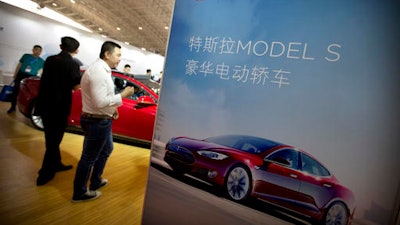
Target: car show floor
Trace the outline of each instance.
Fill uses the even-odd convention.
[[[43,186],[36,186],[37,173],[41,166],[45,148],[44,132],[34,128],[28,119],[18,112],[6,113],[11,104],[0,101],[0,224],[42,224],[55,224],[59,225],[66,224],[83,224],[87,225],[96,224],[140,224],[148,175],[150,153],[150,149],[121,143],[114,142],[114,150],[108,161],[103,176],[109,180],[109,184],[100,190],[102,194],[98,200],[78,203],[71,203],[74,175],[82,150],[83,136],[78,134],[66,133],[60,146],[63,164],[73,165],[73,170],[58,172],[53,180]]]

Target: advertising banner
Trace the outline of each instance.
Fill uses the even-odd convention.
[[[394,224],[398,215],[400,175],[400,109],[399,105],[400,57],[400,6],[394,1],[356,1],[338,0],[334,1],[250,0],[176,0],[170,34],[152,147],[151,160],[142,224],[307,224],[311,223],[330,224]]]

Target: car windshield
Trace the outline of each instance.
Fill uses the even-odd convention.
[[[160,84],[157,82],[153,80],[148,78],[146,79],[147,78],[137,77],[135,76],[134,78],[142,83],[151,89],[158,95],[159,95],[160,89]]]
[[[259,154],[263,152],[276,146],[280,145],[280,143],[273,141],[261,138],[249,136],[237,135],[223,135],[225,136],[221,136],[211,137],[204,140],[205,141],[210,142],[229,147],[237,149],[243,151],[255,154]]]
[[[135,79],[136,80],[137,80],[152,90],[155,94],[159,95],[160,93],[160,84],[156,81],[152,80],[150,76],[146,74],[131,74],[123,73],[119,71],[115,70],[113,70],[113,73],[115,73],[130,77]]]

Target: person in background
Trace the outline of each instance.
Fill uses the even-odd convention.
[[[122,105],[122,98],[130,96],[135,92],[132,86],[124,88],[120,94],[115,94],[114,89],[114,85],[111,74],[112,72],[111,68],[117,68],[121,58],[121,46],[114,42],[110,41],[106,41],[102,45],[99,58],[87,69],[82,77],[81,83],[82,101],[82,113],[80,121],[84,134],[83,150],[80,159],[78,163],[73,185],[73,191],[72,202],[79,202],[96,199],[102,194],[97,190],[108,184],[108,180],[103,178],[102,175],[107,161],[113,149],[112,128],[112,119],[118,119],[119,116],[117,107]],[[87,185],[90,179],[90,185],[88,189]]]
[[[147,69],[146,71],[146,75],[148,75],[152,81],[156,81],[156,77],[153,75],[152,74],[152,70],[151,69]]]
[[[71,37],[62,37],[60,46],[61,51],[58,55],[54,55],[47,58],[44,64],[43,72],[40,83],[38,98],[34,114],[41,116],[43,122],[45,138],[45,144],[46,148],[41,168],[36,182],[38,186],[43,185],[52,180],[56,172],[72,169],[72,165],[64,165],[61,160],[60,148],[59,147],[64,135],[65,130],[67,126],[72,102],[72,90],[79,88],[80,78],[80,66],[72,57],[78,53],[79,42],[75,39]]]
[[[163,76],[163,71],[160,71],[159,76],[157,80],[158,84],[159,82],[160,84]]]
[[[151,78],[152,74],[151,71],[152,73],[151,69],[147,69],[146,72],[146,74],[150,76]]]
[[[131,70],[131,66],[128,64],[126,64],[123,69],[123,72],[127,74],[129,74]]]
[[[16,104],[19,91],[19,86],[22,79],[32,76],[39,76],[42,74],[42,70],[44,63],[44,61],[40,56],[42,52],[42,47],[39,45],[34,45],[33,49],[32,50],[32,54],[27,54],[29,53],[24,54],[20,59],[19,62],[16,67],[13,78],[14,78],[14,87],[11,102],[11,106],[7,112],[7,113],[11,113],[15,111],[16,109]]]

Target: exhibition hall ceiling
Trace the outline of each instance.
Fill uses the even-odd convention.
[[[146,49],[148,51],[162,55],[166,55],[165,54],[169,32],[169,28],[174,4],[174,0],[82,0],[31,0],[38,3],[41,8],[47,7],[85,26],[94,32],[108,37],[121,42],[128,43],[133,46]]]

